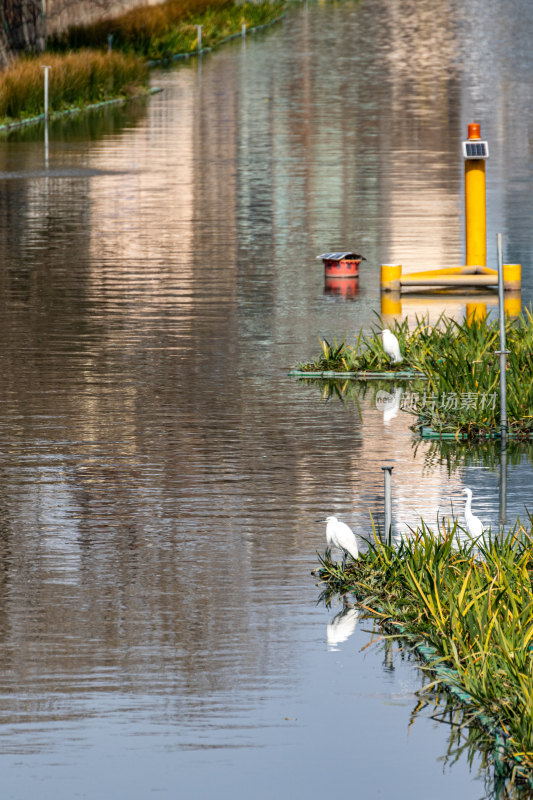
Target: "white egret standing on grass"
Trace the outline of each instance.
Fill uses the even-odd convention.
[[[472,514],[471,508],[472,496],[472,491],[468,488],[464,488],[463,492],[467,495],[467,499],[465,503],[464,514],[467,531],[473,537],[478,537],[482,535],[484,531],[483,525],[480,519]]]
[[[400,363],[403,361],[403,357],[401,353],[399,343],[397,337],[388,329],[385,329],[378,335],[382,336],[383,349],[390,359],[391,363]]]
[[[357,541],[355,535],[348,525],[339,520],[334,516],[329,516],[326,520],[327,524],[326,529],[326,538],[328,546],[332,546],[337,548],[350,554],[353,559],[358,559],[359,555]]]

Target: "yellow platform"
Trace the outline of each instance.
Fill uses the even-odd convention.
[[[447,268],[437,268],[403,274],[401,265],[389,265],[381,265],[381,291],[401,291],[406,288],[410,289],[419,287],[439,289],[445,287],[479,288],[484,290],[488,287],[498,288],[498,274],[496,270],[483,266],[472,265]],[[521,265],[503,265],[504,290],[509,291],[516,291],[521,289]]]

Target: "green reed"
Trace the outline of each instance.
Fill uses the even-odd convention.
[[[388,625],[401,626],[402,633],[416,641],[421,637],[433,647],[436,654],[428,667],[438,671],[426,690],[442,685],[452,685],[463,692],[466,704],[477,712],[487,714],[506,739],[508,770],[531,771],[533,766],[533,534],[531,518],[526,527],[518,521],[511,530],[493,537],[486,535],[476,542],[457,537],[457,524],[444,523],[436,533],[423,523],[397,546],[383,543],[377,535],[357,561],[332,563],[328,550],[320,562],[319,576],[325,587],[323,596],[327,601],[333,593],[353,592],[367,611]],[[442,665],[448,667],[444,675],[437,670]]]

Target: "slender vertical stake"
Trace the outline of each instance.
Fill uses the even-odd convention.
[[[49,165],[49,137],[48,120],[46,117],[44,124],[44,133],[45,155],[45,168],[48,169]]]
[[[242,23],[242,30],[241,28],[242,37],[245,37],[246,35],[246,27],[247,29],[246,23]]]
[[[507,430],[508,426],[507,419],[506,375],[506,356],[509,351],[506,350],[505,316],[504,303],[503,261],[502,234],[497,233],[498,282],[499,310],[500,346],[500,350],[496,352],[499,356],[500,366],[500,423],[502,447],[506,447]]]
[[[506,525],[506,505],[507,483],[507,449],[502,440],[500,455],[500,464],[499,497],[499,523],[502,528]]]
[[[40,65],[44,70],[44,111],[45,119],[49,118],[48,117],[49,95],[49,71],[52,67],[49,65]]]
[[[202,25],[197,25],[198,41],[198,52],[202,52]]]
[[[111,33],[109,34],[108,35],[108,52],[112,52],[112,48],[114,35]]]
[[[392,466],[381,467],[384,473],[384,507],[385,511],[384,520],[384,533],[385,541],[391,541],[392,525],[392,501],[391,480]]]

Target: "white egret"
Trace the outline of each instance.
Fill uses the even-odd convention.
[[[463,492],[467,495],[467,499],[465,503],[464,514],[467,532],[473,537],[478,537],[482,535],[484,531],[484,527],[480,519],[472,514],[471,508],[472,496],[472,491],[468,488],[464,488]]]
[[[388,329],[384,329],[380,334],[382,337],[383,348],[385,352],[389,357],[392,363],[400,363],[403,361],[403,357],[401,353],[399,343],[397,337]]]
[[[329,516],[326,520],[327,524],[326,529],[326,538],[328,546],[332,546],[337,548],[350,554],[353,559],[358,559],[359,555],[357,541],[355,535],[348,525],[339,520],[334,516]]]

